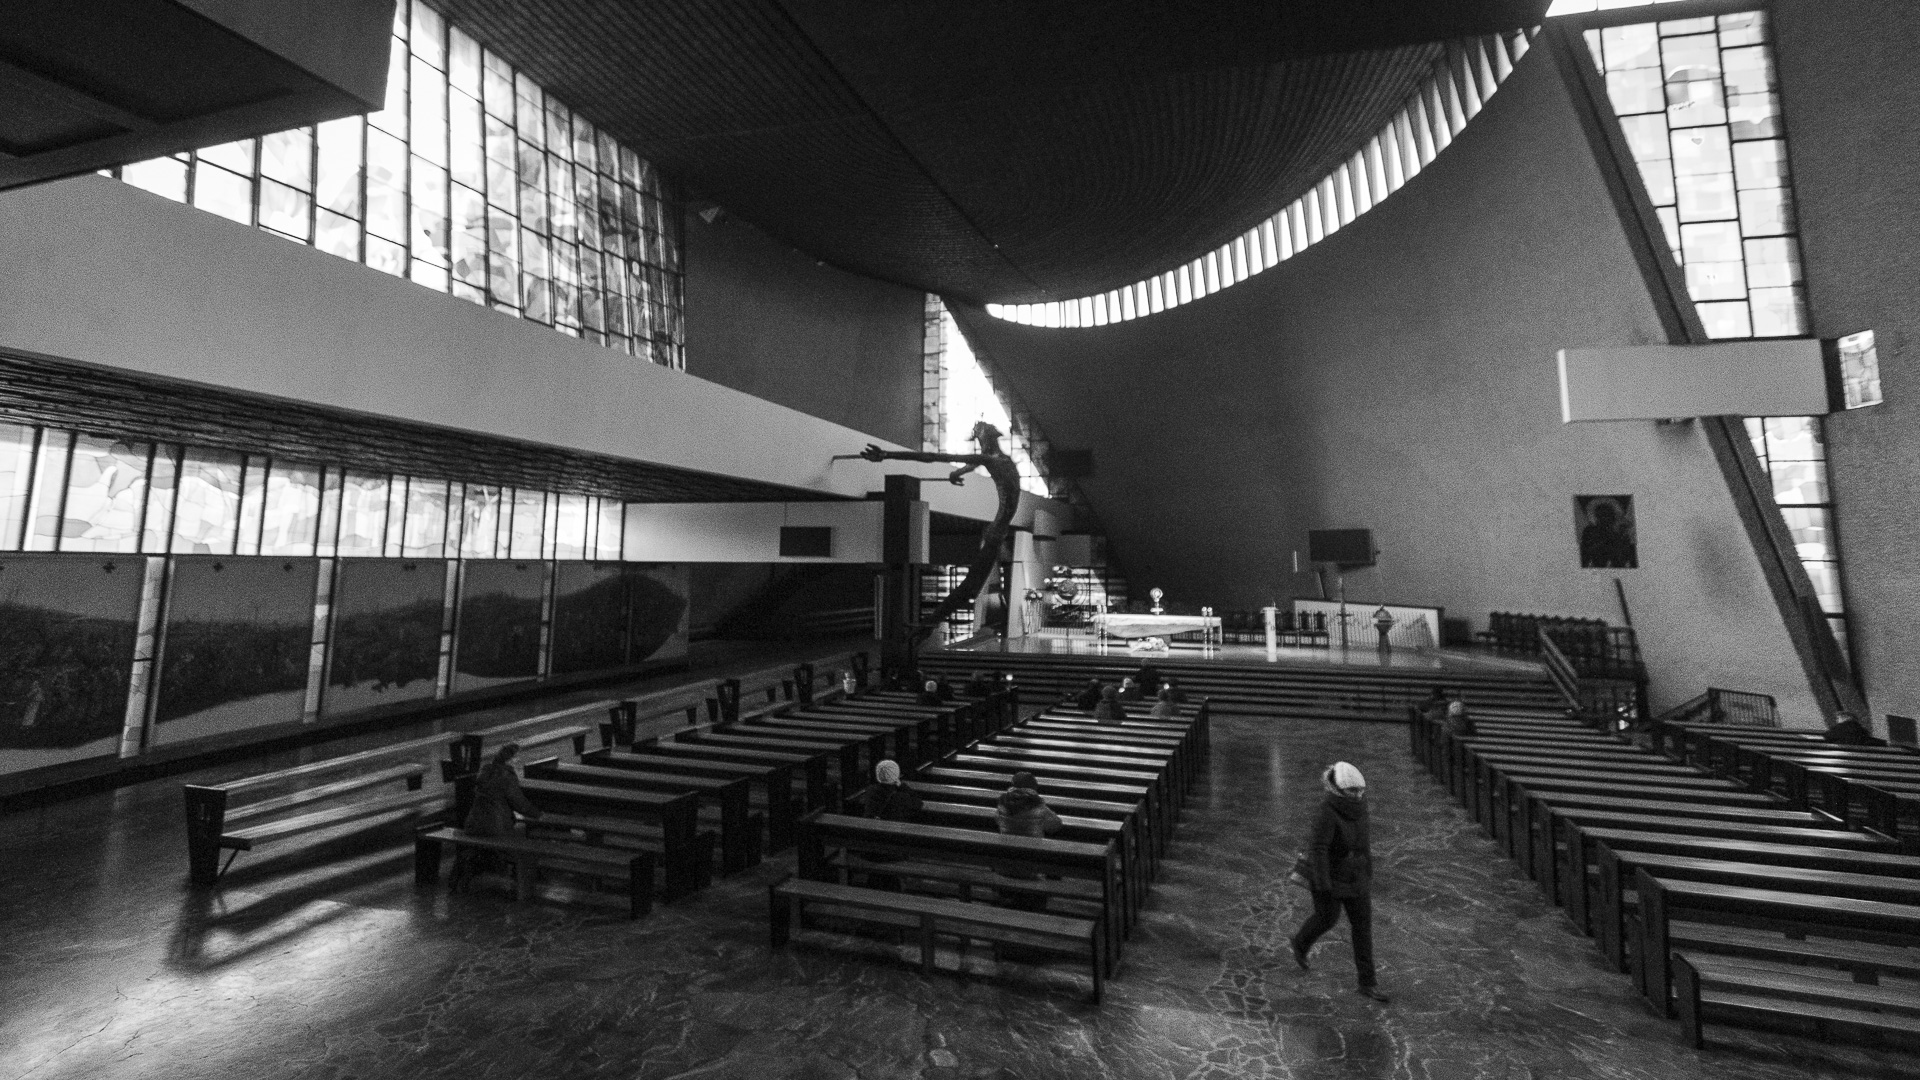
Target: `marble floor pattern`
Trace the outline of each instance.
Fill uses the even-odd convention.
[[[766,946],[766,885],[792,865],[788,854],[634,923],[606,903],[550,891],[532,905],[512,904],[503,887],[457,896],[412,885],[409,847],[343,844],[296,859],[244,856],[217,894],[186,889],[177,777],[0,818],[0,1080],[231,1078],[861,1078],[1403,1078],[1407,1080],[1896,1077],[1920,1076],[1920,1057],[1721,1029],[1705,1054],[1682,1046],[1675,1024],[1654,1018],[1570,927],[1412,763],[1399,725],[1217,720],[1210,776],[1191,803],[1103,1007],[1087,1005],[1083,975],[967,955],[964,973],[921,978],[906,951],[869,939],[807,933],[777,955]],[[1375,819],[1377,949],[1390,1007],[1355,996],[1344,928],[1317,949],[1312,975],[1293,968],[1285,943],[1308,903],[1283,880],[1317,795],[1317,770],[1342,757],[1369,774]],[[258,770],[258,763],[199,775],[211,780]]]

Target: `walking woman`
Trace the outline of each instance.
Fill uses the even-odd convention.
[[[1348,918],[1358,980],[1357,993],[1383,1004],[1390,998],[1377,988],[1373,956],[1370,895],[1372,875],[1365,779],[1355,766],[1339,761],[1326,769],[1322,777],[1327,793],[1303,856],[1315,912],[1290,940],[1294,959],[1303,970],[1309,970],[1308,954],[1315,942],[1336,924],[1343,908]]]

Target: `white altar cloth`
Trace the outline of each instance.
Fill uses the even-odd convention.
[[[1220,626],[1219,616],[1191,616],[1111,613],[1094,616],[1093,623],[1097,630],[1109,636],[1127,639],[1162,637],[1201,631],[1216,631]]]

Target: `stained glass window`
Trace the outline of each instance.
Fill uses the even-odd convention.
[[[178,554],[233,554],[240,517],[240,497],[244,459],[242,455],[214,450],[189,449],[184,457],[179,478],[171,550]]]
[[[64,551],[133,552],[139,550],[142,521],[147,493],[147,476],[151,444],[130,443],[82,435],[75,439],[69,470],[59,549]]]
[[[116,175],[131,184],[467,300],[494,307],[665,366],[684,368],[679,240],[666,183],[650,166],[419,0],[398,0],[385,104],[376,112],[123,166]]]

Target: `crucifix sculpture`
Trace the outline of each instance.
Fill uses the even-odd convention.
[[[1000,446],[1001,431],[983,420],[974,425],[972,437],[977,453],[957,454],[910,451],[888,451],[870,443],[858,456],[873,463],[891,460],[958,464],[947,479],[959,486],[970,471],[983,470],[993,479],[998,495],[998,509],[992,522],[983,531],[980,545],[963,580],[950,591],[923,620],[905,626],[904,641],[894,643],[902,649],[909,671],[916,669],[918,648],[937,626],[977,597],[1000,559],[1020,497],[1020,476],[1016,465]]]

